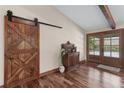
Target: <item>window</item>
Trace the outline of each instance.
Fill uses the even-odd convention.
[[[114,57],[119,58],[119,37],[117,36],[107,36],[109,37],[105,37],[104,40],[104,56],[109,57]]]
[[[93,33],[87,34],[87,61],[89,62],[93,62],[97,63],[104,64],[117,67],[121,67],[122,65],[121,58],[122,60],[121,56],[123,56],[124,52],[123,54],[124,49],[123,48],[124,42],[121,40],[124,40],[124,36],[123,38],[124,31],[122,34],[122,32],[120,32],[124,30],[119,31],[117,30],[113,31],[112,29],[111,31],[107,31],[103,32]]]
[[[92,36],[90,37],[89,38],[89,43],[88,41],[89,45],[89,54],[92,55],[100,55],[100,39],[98,37],[94,37]]]

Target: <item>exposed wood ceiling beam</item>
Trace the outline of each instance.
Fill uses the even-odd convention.
[[[111,13],[108,6],[106,5],[99,5],[99,7],[103,13],[109,24],[112,29],[115,29],[116,27],[116,25]]]

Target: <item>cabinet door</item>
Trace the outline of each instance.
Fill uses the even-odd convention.
[[[73,53],[69,53],[68,58],[68,66],[73,66],[75,60],[74,55]]]
[[[74,53],[74,61],[73,65],[77,65],[79,62],[79,53]]]

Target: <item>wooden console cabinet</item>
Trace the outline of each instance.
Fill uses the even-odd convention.
[[[75,46],[73,45],[75,44],[71,44],[68,40],[68,42],[64,44],[62,44],[61,48],[63,49],[62,54],[62,59],[63,65],[64,65],[66,70],[68,70],[70,68],[79,64],[79,52],[75,52],[77,51]]]

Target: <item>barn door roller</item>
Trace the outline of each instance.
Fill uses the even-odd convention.
[[[9,10],[7,12],[8,20],[11,21],[12,21],[12,17],[18,18],[29,21],[34,22],[35,22],[35,25],[39,24],[37,23],[44,25],[53,27],[62,29],[62,27],[60,26],[58,26],[51,24],[38,21],[37,17],[36,19],[35,17],[34,20],[32,20],[20,17],[13,15],[13,12]]]

